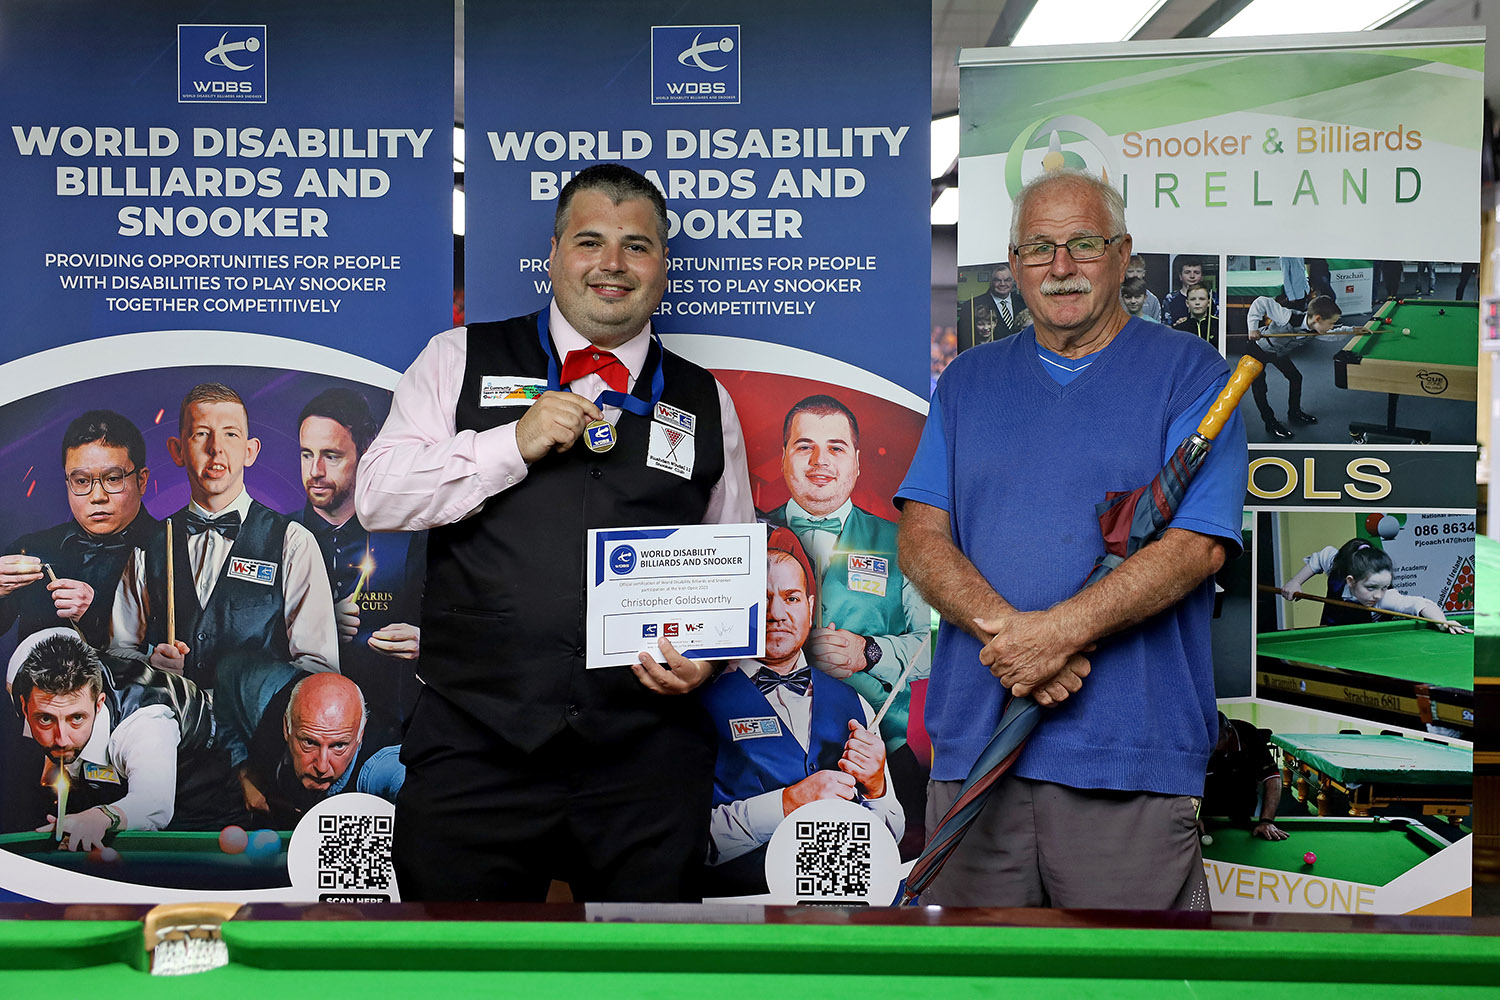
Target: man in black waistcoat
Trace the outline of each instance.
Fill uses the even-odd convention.
[[[348,387],[332,387],[316,395],[303,409],[298,421],[302,482],[308,503],[294,519],[308,529],[317,541],[332,588],[339,631],[340,672],[356,683],[367,701],[381,713],[403,720],[414,704],[418,690],[416,663],[420,646],[419,608],[425,565],[425,535],[400,532],[369,532],[359,520],[354,503],[357,463],[379,429],[364,394]]]
[[[179,409],[179,436],[167,440],[172,459],[186,471],[192,500],[188,506],[171,516],[172,578],[168,584],[165,530],[157,533],[126,568],[114,600],[111,646],[124,656],[147,654],[153,667],[183,676],[210,693],[225,678],[276,663],[308,671],[337,671],[339,661],[331,591],[317,543],[307,529],[253,499],[245,488],[245,470],[258,458],[260,441],[250,435],[247,408],[235,390],[218,383],[202,383],[188,392]],[[219,712],[219,738],[235,759],[242,759],[248,734]],[[175,633],[169,634],[168,600],[174,604]]]
[[[71,421],[63,434],[62,462],[72,519],[53,527],[24,535],[9,544],[0,560],[0,634],[19,620],[18,639],[73,618],[91,645],[102,646],[108,640],[113,593],[134,547],[144,544],[159,524],[142,506],[142,494],[149,478],[144,440],[138,428],[127,417],[109,410],[92,410]],[[48,565],[58,579],[52,583],[45,572]]]
[[[154,669],[140,660],[126,660],[95,652],[70,629],[54,628],[25,637],[11,658],[7,674],[7,689],[29,735],[48,758],[39,788],[46,793],[47,824],[37,830],[53,829],[56,812],[53,786],[57,767],[66,768],[70,786],[63,826],[67,850],[88,851],[118,830],[214,830],[247,820],[224,752],[213,745],[213,727],[208,699],[192,681]]]
[[[422,692],[402,744],[407,774],[396,809],[395,866],[404,898],[543,900],[552,878],[568,881],[577,899],[654,901],[698,899],[714,761],[713,736],[700,703],[686,694],[708,679],[712,665],[685,659],[663,639],[661,664],[645,653],[630,669],[584,669],[585,533],[590,528],[753,521],[742,438],[731,401],[708,372],[663,349],[649,327],[666,285],[668,218],[660,192],[636,172],[610,163],[578,173],[559,196],[549,262],[554,301],[539,314],[452,330],[433,339],[399,383],[386,424],[360,464],[355,501],[362,523],[373,530],[429,530],[427,581],[422,610]]]

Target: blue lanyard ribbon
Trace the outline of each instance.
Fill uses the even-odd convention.
[[[652,330],[651,335],[656,347],[656,361],[650,382],[651,394],[649,401],[611,389],[604,390],[593,401],[596,406],[613,406],[640,416],[650,417],[664,390],[663,356],[664,350],[656,333]],[[537,323],[540,343],[548,358],[548,391],[561,391],[560,374],[561,363],[549,336],[550,305],[537,313]]]

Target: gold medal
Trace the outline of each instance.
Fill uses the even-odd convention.
[[[590,451],[600,454],[610,451],[614,446],[616,442],[615,428],[605,420],[599,419],[591,422],[585,427],[583,434],[585,443]]]

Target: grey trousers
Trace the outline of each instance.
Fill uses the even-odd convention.
[[[1079,789],[1007,776],[998,781],[977,819],[921,898],[921,903],[954,906],[1209,910],[1208,890],[1196,826],[1196,806],[1192,797]],[[961,781],[931,781],[928,786],[927,829],[931,832],[957,797]]]

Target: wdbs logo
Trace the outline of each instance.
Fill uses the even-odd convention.
[[[238,103],[266,103],[266,29],[264,25],[178,25],[178,57],[179,103],[233,102]]]
[[[617,575],[627,575],[636,567],[637,559],[636,551],[630,545],[620,545],[611,551],[609,558],[609,566],[612,572]]]
[[[713,26],[652,26],[652,105],[740,104],[740,27],[736,25]]]

